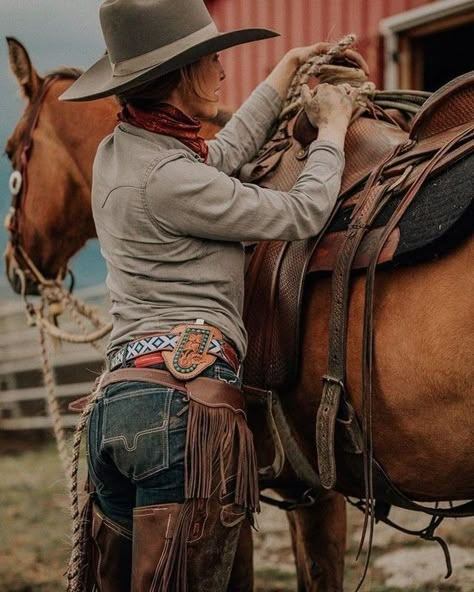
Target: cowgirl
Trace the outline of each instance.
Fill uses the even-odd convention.
[[[246,355],[246,333],[242,321],[244,254],[241,241],[280,239],[297,240],[319,233],[335,204],[344,165],[343,144],[355,97],[344,88],[320,85],[314,98],[306,89],[305,109],[312,124],[319,127],[318,140],[312,143],[305,168],[289,193],[242,183],[234,176],[259,150],[276,120],[295,72],[310,56],[328,50],[327,43],[290,50],[212,142],[199,137],[200,120],[217,115],[219,94],[225,75],[217,52],[232,46],[277,35],[266,29],[248,29],[219,33],[202,0],[105,0],[99,12],[108,53],[67,90],[62,100],[92,100],[115,94],[122,107],[117,128],[99,146],[94,164],[92,202],[97,233],[108,270],[107,282],[112,302],[113,329],[108,349],[108,374],[88,424],[88,466],[95,489],[92,516],[91,567],[87,589],[114,592],[227,590],[241,524],[258,506],[255,454],[246,421],[237,368]]]

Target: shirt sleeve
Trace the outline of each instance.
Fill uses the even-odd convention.
[[[282,108],[282,99],[274,88],[264,81],[254,91],[214,139],[208,142],[209,149],[208,164],[229,175],[233,175],[245,164],[251,161],[265,142],[270,130],[275,122]]]
[[[216,240],[243,241],[282,239],[287,240],[303,239],[320,233],[334,206],[339,191],[344,164],[344,155],[336,145],[326,141],[315,141],[311,145],[306,165],[292,189],[287,192],[273,190],[242,182],[221,172],[210,166],[176,155],[158,164],[149,176],[144,193],[147,208],[155,223],[174,235],[184,235]]]

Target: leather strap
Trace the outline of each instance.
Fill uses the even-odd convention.
[[[235,411],[245,413],[245,398],[240,388],[220,380],[203,377],[198,377],[188,382],[182,382],[175,378],[168,372],[163,370],[148,368],[127,368],[117,370],[106,374],[102,380],[101,385],[104,389],[108,385],[126,381],[149,382],[154,383],[180,391],[187,394],[190,399],[210,407],[228,407]]]
[[[334,446],[335,423],[344,387],[346,352],[346,339],[348,316],[349,281],[353,260],[371,221],[374,219],[387,188],[379,179],[384,166],[401,150],[403,146],[398,146],[381,164],[373,173],[359,205],[353,212],[353,219],[346,233],[346,238],[339,252],[332,280],[332,296],[329,331],[328,372],[323,378],[324,385],[321,401],[318,409],[316,423],[316,440],[318,456],[318,467],[322,486],[328,489],[334,488],[336,481],[336,472]]]
[[[334,446],[334,438],[335,422],[342,396],[344,392],[346,335],[347,329],[350,273],[355,255],[369,224],[373,221],[384,201],[384,195],[389,186],[380,179],[385,166],[400,152],[404,152],[404,146],[398,146],[390,157],[383,162],[373,174],[364,195],[353,213],[354,222],[349,226],[345,240],[339,252],[333,277],[332,300],[329,334],[328,373],[324,378],[323,393],[317,416],[316,431],[319,470],[322,485],[329,489],[334,488],[336,481],[336,472]],[[422,183],[455,145],[464,142],[469,146],[472,135],[472,127],[467,129],[463,127],[451,140],[444,145],[420,172],[384,230],[372,252],[371,268],[366,288],[366,312],[365,323],[371,325],[367,311],[371,309],[371,300],[373,292],[373,276],[378,258],[385,243],[416,194]],[[367,360],[371,353],[367,354],[365,349],[365,375],[370,374],[370,364]],[[372,334],[369,328],[365,338],[365,348],[371,348],[367,335]]]
[[[373,354],[373,313],[375,282],[375,275],[377,260],[387,239],[415,198],[422,185],[438,164],[457,144],[464,142],[465,150],[472,149],[474,138],[474,125],[469,129],[465,129],[458,133],[446,144],[436,154],[425,166],[412,186],[407,192],[392,216],[372,254],[372,258],[368,267],[365,288],[365,303],[363,333],[363,365],[362,369],[363,421],[363,432],[365,436],[365,444],[364,448],[365,466],[364,474],[366,489],[366,498],[370,504],[373,497],[373,456],[371,431],[372,419],[372,376]],[[459,151],[455,149],[456,158]]]
[[[273,391],[261,389],[244,384],[243,389],[249,408],[252,404],[265,407],[265,420],[273,442],[274,450],[274,457],[271,464],[258,468],[259,482],[271,481],[277,478],[282,472],[285,462],[285,449],[276,424],[273,409],[275,399]]]

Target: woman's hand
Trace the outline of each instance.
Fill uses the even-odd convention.
[[[359,94],[359,89],[353,88],[347,84],[343,84],[336,86],[323,83],[318,85],[316,91],[313,95],[308,86],[304,84],[301,89],[302,104],[306,114],[310,122],[314,127],[319,129],[318,139],[323,139],[332,141],[337,144],[342,148],[344,144],[345,135],[355,106],[356,100]]]
[[[267,78],[266,82],[273,86],[283,100],[285,100],[288,92],[289,87],[298,69],[313,56],[327,53],[333,46],[333,44],[323,42],[319,42],[310,46],[295,48],[287,52]],[[369,73],[368,65],[360,54],[354,50],[350,49],[346,49],[342,54],[359,67],[367,74]]]

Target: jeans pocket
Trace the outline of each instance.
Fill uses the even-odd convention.
[[[241,380],[235,372],[226,364],[216,363],[214,366],[214,375],[216,379],[226,382],[226,383],[240,387],[241,385]]]
[[[138,384],[129,383],[126,389],[122,389],[120,394],[104,398],[104,411],[101,444],[101,457],[109,457],[117,469],[125,476],[135,481],[139,481],[168,468],[169,464],[169,434],[170,408],[173,390],[151,384]]]

